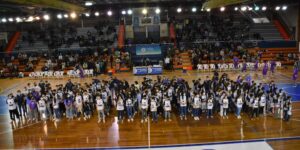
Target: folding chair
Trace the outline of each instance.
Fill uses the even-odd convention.
[[[198,64],[197,66],[197,70],[202,71],[203,71],[203,65],[202,64]]]
[[[219,71],[223,71],[224,66],[222,65],[224,64],[217,64],[219,69]]]
[[[216,67],[215,64],[211,64],[209,65],[210,69],[211,70],[215,70]]]
[[[203,70],[206,71],[210,70],[209,69],[209,65],[208,64],[204,64],[203,66]]]
[[[53,76],[53,71],[48,71],[47,77],[50,78],[54,77]]]
[[[234,69],[234,65],[235,64],[231,63],[227,65],[229,65],[229,70],[233,70]]]
[[[89,75],[92,77],[94,74],[94,70],[92,69],[89,70]]]

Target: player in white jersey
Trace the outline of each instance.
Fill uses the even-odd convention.
[[[228,113],[229,102],[227,96],[225,96],[222,102],[223,112],[222,118],[223,116],[223,118],[227,118],[228,120],[227,111]]]
[[[45,96],[46,108],[46,113],[48,118],[53,119],[54,119],[53,116],[53,112],[51,107],[52,101],[51,102],[52,95],[52,91],[49,89]]]
[[[241,114],[240,116],[243,104],[242,96],[241,95],[237,98],[236,107],[237,107],[236,112],[237,118],[240,119],[241,118]]]
[[[152,114],[152,121],[157,122],[158,121],[157,110],[158,105],[157,104],[155,97],[152,97],[151,99],[150,106],[150,110]]]
[[[133,123],[133,102],[131,98],[128,98],[126,101],[126,108],[128,119],[127,121],[129,122],[132,121]]]
[[[81,115],[83,115],[83,101],[82,97],[80,93],[77,93],[75,99],[75,106],[77,114],[78,120],[82,119],[81,118]]]
[[[201,99],[201,104],[200,115],[201,117],[202,112],[205,112],[207,108],[207,97],[205,93],[206,92],[202,92]]]
[[[83,95],[83,102],[89,102],[89,94],[86,92],[84,92]]]
[[[124,107],[124,103],[121,97],[119,96],[118,100],[116,105],[117,105],[118,118],[118,122],[123,122],[123,117]]]
[[[17,110],[17,105],[14,99],[12,94],[11,94],[7,96],[9,97],[8,98],[6,102],[8,104],[8,108],[10,116],[11,121],[15,121],[15,116],[18,120],[19,118],[19,114]]]
[[[42,120],[44,120],[44,122],[47,118],[46,113],[46,103],[44,99],[45,98],[41,98],[38,103],[38,107],[40,114],[41,121]]]
[[[187,119],[186,115],[187,111],[187,98],[185,92],[183,95],[181,92],[180,97],[180,119],[182,120],[184,117],[186,121]]]
[[[109,114],[109,110],[110,112],[109,107],[110,109],[108,102],[108,92],[105,90],[103,90],[101,94],[101,97],[104,103],[105,107],[105,111],[108,116]]]
[[[194,97],[193,102],[193,114],[194,120],[199,120],[199,113],[201,105],[201,102],[199,94],[198,94]]]
[[[256,97],[253,102],[252,107],[253,107],[252,114],[252,119],[255,117],[253,116],[258,117],[258,111],[259,103],[259,99],[260,98]]]
[[[96,101],[98,116],[98,123],[100,123],[102,118],[103,122],[104,124],[105,122],[105,115],[104,111],[105,107],[104,101],[102,100],[100,96],[98,96],[96,97]]]
[[[59,106],[59,101],[55,98],[53,98],[52,105],[53,105],[54,115],[54,121],[59,121],[59,120],[61,116]]]
[[[168,97],[172,98],[173,92],[173,90],[171,86],[170,89],[169,87],[167,94],[168,92]]]
[[[86,90],[83,94],[83,100],[84,106],[83,104],[84,109],[83,107],[84,111],[84,120],[89,119],[90,119],[91,115],[91,109],[92,109],[90,105],[90,96]]]
[[[265,116],[266,114],[266,96],[264,93],[260,98],[259,106],[260,112],[261,113]]]
[[[143,121],[147,122],[147,117],[148,103],[148,99],[145,97],[143,97],[141,103],[142,116],[141,123],[145,122]]]
[[[213,113],[212,108],[213,110],[213,99],[214,98],[210,97],[207,102],[207,118],[213,118],[213,114],[211,113]]]
[[[165,117],[165,123],[167,120],[171,121],[171,102],[169,97],[165,96],[163,102]]]

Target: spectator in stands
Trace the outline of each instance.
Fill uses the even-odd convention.
[[[288,53],[288,60],[292,60],[293,58],[293,57],[292,53]]]
[[[26,73],[27,72],[31,72],[35,70],[33,70],[33,65],[30,61],[29,64],[28,62],[25,68]]]
[[[117,57],[115,64],[116,62],[116,66],[114,67],[116,67],[116,71],[119,72],[120,70],[120,64],[121,60],[118,58]]]
[[[145,59],[145,63],[144,66],[148,66],[152,65],[152,64],[149,58],[148,57]]]
[[[0,78],[4,78],[5,77],[4,74],[4,68],[1,68],[0,71]]]
[[[293,60],[296,60],[294,61],[298,60],[298,57],[296,53],[293,53]]]
[[[169,56],[166,56],[166,57],[164,61],[166,69],[169,70],[171,69],[170,64],[170,60]]]
[[[45,65],[42,67],[42,71],[49,71],[49,69],[47,65]]]

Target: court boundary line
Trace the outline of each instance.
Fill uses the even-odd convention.
[[[291,120],[300,122],[300,119],[289,119]]]
[[[37,122],[25,125],[17,128],[13,129],[6,130],[2,132],[0,132],[0,136],[2,134],[6,134],[10,132],[12,132],[13,134],[13,132],[18,130],[21,129],[29,127],[37,124],[43,122],[41,121],[37,121]]]
[[[131,146],[117,147],[119,146],[113,147],[91,147],[73,148],[41,148],[44,149],[50,149],[48,150],[54,149],[52,150],[61,149],[67,149],[65,150],[74,149],[92,149],[90,150],[99,149],[138,149],[157,148],[161,148],[184,147],[201,146],[220,145],[231,144],[246,143],[261,142],[265,142],[270,146],[267,142],[278,141],[279,141],[300,140],[300,136],[292,136],[288,137],[284,137],[268,138],[252,139],[244,140],[240,140],[222,141],[210,142],[196,143],[178,144],[160,145],[154,145],[150,147],[146,146]]]
[[[148,147],[150,150],[151,146],[151,142],[150,129],[150,118],[148,114]]]

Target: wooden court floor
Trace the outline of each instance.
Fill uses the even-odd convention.
[[[116,114],[114,110],[106,120],[106,123],[97,124],[96,113],[90,120],[84,121],[73,120],[68,122],[66,119],[56,123],[51,121],[28,124],[24,120],[18,123],[9,123],[9,116],[5,114],[0,116],[0,149],[17,149],[40,148],[83,148],[106,147],[148,147],[162,145],[193,144],[202,143],[233,141],[255,140],[262,139],[275,139],[266,141],[273,149],[296,149],[300,147],[300,101],[293,103],[293,115],[291,120],[287,122],[273,118],[272,116],[260,117],[254,120],[249,119],[247,114],[242,114],[242,119],[237,119],[232,113],[227,120],[220,118],[218,114],[214,114],[214,119],[207,119],[203,116],[199,121],[195,121],[189,116],[188,121],[181,121],[176,113],[173,112],[171,122],[164,122],[160,115],[158,123],[147,122],[141,124],[139,115],[135,116],[135,122],[128,123],[125,119],[123,123],[118,124],[115,119]],[[27,78],[21,79],[0,79],[0,83],[1,95],[6,95],[24,87],[29,82],[36,82],[40,81]],[[279,83],[291,83],[291,79],[292,69],[278,71],[274,76],[262,79],[260,71],[257,76],[252,72],[247,72],[253,75],[254,80],[262,82],[273,80]],[[212,73],[204,73],[195,71],[191,71],[185,74],[179,71],[164,72],[165,76],[171,77],[175,76],[185,78],[190,82],[194,79],[200,78],[204,79],[207,75],[211,77]],[[115,75],[120,79],[125,79],[131,82],[142,79],[142,76],[134,76],[129,73],[122,73]],[[53,85],[67,82],[67,79],[48,79]],[[83,79],[72,79],[73,82],[78,82],[82,83],[91,81],[92,77]],[[239,72],[228,72],[229,76],[234,80],[239,74],[244,75]],[[94,78],[103,79],[108,79],[108,76],[102,75]],[[152,78],[156,78],[156,76],[148,76]]]

